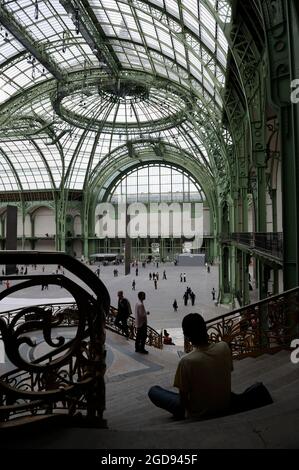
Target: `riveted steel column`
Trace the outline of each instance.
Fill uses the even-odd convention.
[[[291,100],[291,81],[299,78],[299,57],[298,38],[299,34],[298,19],[298,6],[295,0],[268,0],[261,2],[267,31],[267,40],[271,81],[271,98],[279,113],[281,144],[282,174],[283,221],[284,239],[284,262],[283,266],[285,291],[299,285],[299,216],[298,212],[299,204],[299,162],[298,158],[299,152],[299,104]]]

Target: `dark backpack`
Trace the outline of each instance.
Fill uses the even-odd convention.
[[[273,400],[269,392],[262,382],[257,382],[251,386],[246,389],[243,393],[239,394],[232,394],[232,398],[231,409],[232,413],[237,413],[253,409],[262,407],[273,403]]]

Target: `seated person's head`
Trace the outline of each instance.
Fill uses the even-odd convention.
[[[182,324],[183,333],[186,338],[195,346],[203,346],[208,344],[208,337],[207,330],[205,322],[203,318],[200,314],[196,313],[191,313],[184,317]]]

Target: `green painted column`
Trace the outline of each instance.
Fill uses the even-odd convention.
[[[257,204],[258,202],[257,211],[257,232],[261,233],[265,233],[267,230],[266,200],[266,193],[267,189],[265,167],[260,165],[257,169],[258,183],[257,189],[258,193]],[[260,300],[261,300],[267,297],[267,289],[265,286],[265,267],[264,263],[260,260],[258,260],[259,284],[259,296]]]
[[[249,289],[249,270],[250,256],[246,253],[242,253],[242,260],[243,280],[243,304],[244,306],[249,304],[250,302]]]
[[[239,191],[241,191],[242,207],[242,230],[244,233],[248,233],[248,212],[249,208],[248,203],[248,194],[247,185],[244,189],[244,187]]]
[[[281,149],[282,173],[284,252],[283,268],[284,276],[284,291],[299,285],[299,216],[298,212],[299,204],[299,131],[299,113],[298,92],[297,99],[293,96],[291,85],[292,81],[299,78],[299,54],[298,41],[299,33],[298,0],[265,0],[260,2],[264,17],[266,29],[266,34],[269,69],[270,74],[269,89],[272,101],[272,106],[276,108],[279,116]]]
[[[129,275],[130,273],[131,267],[132,247],[132,240],[129,236],[128,232],[128,228],[130,221],[130,217],[128,214],[128,210],[126,213],[126,230],[125,249],[125,275]]]
[[[277,233],[278,229],[277,210],[277,191],[276,189],[272,189],[270,194],[272,203],[272,212],[273,228],[273,232],[276,233]]]
[[[279,293],[279,271],[276,267],[274,270],[274,274],[273,289],[273,294],[275,295]]]
[[[220,302],[224,304],[228,304],[232,302],[232,297],[230,279],[230,268],[235,265],[235,253],[231,251],[231,247],[223,245],[221,248],[221,252],[220,275]]]
[[[282,128],[281,132],[282,148],[282,179],[283,201],[283,219],[284,241],[284,290],[288,290],[299,285],[299,245],[299,216],[298,212],[299,204],[299,167],[298,158],[299,152],[298,131],[299,127],[298,104],[296,111],[295,106],[291,106],[281,108],[281,122]]]

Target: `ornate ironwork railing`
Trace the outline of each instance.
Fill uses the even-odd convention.
[[[146,344],[150,346],[154,347],[158,349],[163,349],[163,341],[162,332],[158,333],[156,330],[149,326],[147,326],[147,335]],[[118,333],[118,334],[125,335],[124,331],[120,328],[115,325],[115,320],[117,313],[117,308],[110,306],[109,312],[106,316],[106,328]],[[135,340],[136,336],[136,332],[137,332],[135,324],[135,318],[132,316],[130,316],[127,322],[129,335],[129,339]]]
[[[225,341],[230,345],[234,359],[241,359],[248,356],[257,356],[266,353],[275,352],[279,350],[289,348],[291,339],[298,336],[299,318],[299,287],[242,308],[208,321],[206,323],[210,341],[213,342]],[[189,352],[192,348],[191,344],[185,340],[185,351]]]
[[[43,284],[56,284],[68,290],[75,301],[75,309],[69,305],[57,307],[49,306],[40,306],[21,309],[16,313],[9,312],[0,316],[0,330],[5,349],[6,356],[14,369],[0,376],[0,430],[22,422],[28,422],[34,418],[61,418],[68,424],[91,426],[104,426],[103,413],[105,406],[105,386],[104,382],[105,364],[105,331],[104,327],[105,315],[109,310],[110,298],[105,286],[89,268],[78,261],[62,253],[16,252],[0,252],[0,264],[55,264],[60,265],[77,276],[93,291],[93,295],[70,279],[60,275],[35,275],[9,276],[10,279],[18,279],[19,283],[1,292],[0,301],[7,296],[22,289]],[[62,331],[58,337],[56,328],[68,324],[75,327],[74,335],[70,339]],[[48,350],[36,359],[34,352],[38,351],[39,341],[33,338],[38,335]],[[0,276],[2,280],[8,276]]]

